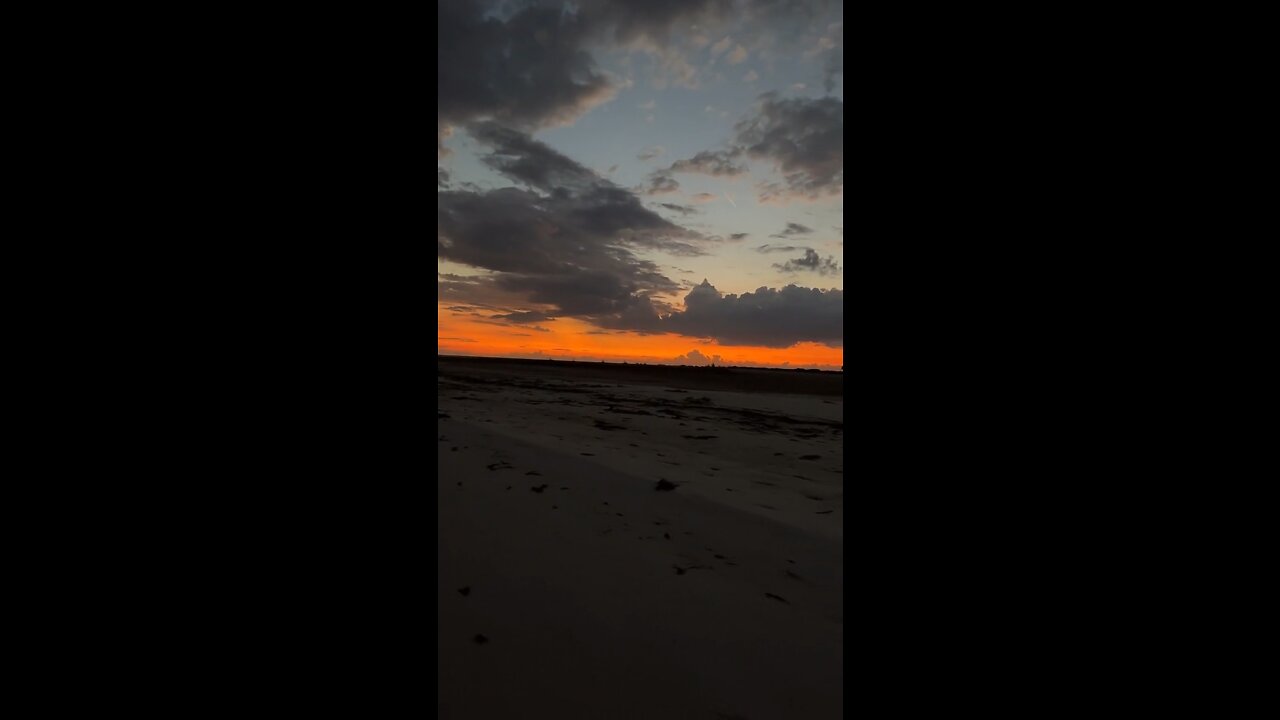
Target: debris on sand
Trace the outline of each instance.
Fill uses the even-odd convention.
[[[469,595],[471,590],[470,586],[467,586],[460,588],[456,591],[460,594],[465,597]]]
[[[489,642],[489,638],[488,638],[482,634],[476,634],[473,639],[474,643],[481,645],[485,644]]]
[[[785,604],[789,604],[789,602],[784,598],[780,596],[770,593],[764,593],[765,597],[779,601]]]
[[[655,488],[656,491],[670,491],[674,490],[679,486],[663,478],[656,483]]]
[[[542,484],[544,485],[530,487],[530,490],[536,493],[541,493],[549,486],[546,484]]]

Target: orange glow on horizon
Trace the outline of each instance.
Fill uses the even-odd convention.
[[[816,343],[801,343],[788,348],[728,345],[693,337],[671,334],[645,335],[631,331],[605,330],[573,318],[519,325],[491,321],[483,316],[454,312],[438,302],[438,353],[454,355],[529,357],[620,362],[675,363],[694,349],[708,358],[720,356],[716,364],[776,367],[840,369],[843,365],[843,347],[834,348]]]

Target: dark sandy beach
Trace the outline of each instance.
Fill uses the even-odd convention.
[[[840,374],[440,358],[438,374],[438,612],[439,714],[444,718],[837,718],[843,712],[843,378]]]

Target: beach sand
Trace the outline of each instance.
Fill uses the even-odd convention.
[[[438,707],[440,718],[838,718],[843,713],[843,412],[841,375],[552,364],[441,358],[438,373]]]

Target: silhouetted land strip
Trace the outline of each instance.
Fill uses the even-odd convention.
[[[843,395],[843,372],[732,367],[708,367],[656,365],[457,356],[438,355],[438,369],[452,366],[476,369],[491,368],[496,371],[509,370],[524,371],[547,377],[552,377],[664,385],[669,387],[693,390],[715,390],[748,392],[793,393],[815,395]]]

